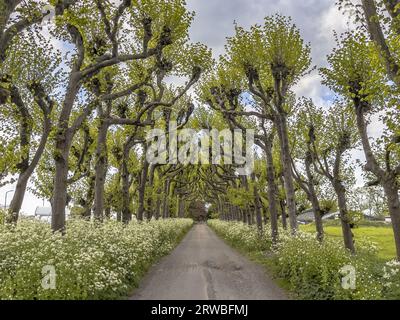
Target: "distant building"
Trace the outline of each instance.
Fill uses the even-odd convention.
[[[390,224],[392,223],[392,220],[390,216],[386,217],[385,217],[384,221],[385,219],[385,223]]]
[[[52,211],[51,207],[36,207],[34,217],[40,220],[42,220],[43,219],[47,221],[50,221],[52,213]]]
[[[303,213],[297,216],[297,219],[298,223],[303,224],[309,224],[315,222],[315,218],[314,214],[313,209],[310,209],[303,211]],[[339,212],[332,212],[334,213],[329,213],[325,214],[322,218],[322,220],[335,220],[339,219]]]
[[[297,217],[297,221],[301,224],[309,224],[314,222],[315,220],[314,213],[312,209],[309,209],[304,211],[299,215]]]
[[[371,211],[369,210],[364,210],[363,213],[363,217],[366,221],[379,222],[384,222],[385,220],[385,218],[383,217],[371,214]]]

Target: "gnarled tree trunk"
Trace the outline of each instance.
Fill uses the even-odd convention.
[[[145,158],[143,161],[143,167],[142,169],[140,183],[138,191],[139,196],[138,209],[137,214],[137,218],[139,221],[143,221],[144,213],[145,192],[146,188],[148,174],[149,164],[148,162]],[[146,153],[146,148],[145,151]]]
[[[108,124],[101,120],[98,131],[97,144],[96,154],[95,175],[95,189],[94,212],[94,219],[99,221],[103,221],[104,209],[104,188],[107,170],[107,140]]]
[[[265,139],[265,145],[266,149],[265,151],[267,162],[267,166],[268,198],[269,210],[271,222],[271,237],[274,245],[277,243],[279,234],[278,227],[278,212],[276,199],[277,193],[277,186],[275,180],[275,170],[272,153],[272,141]]]
[[[282,168],[284,177],[284,185],[286,196],[286,200],[288,209],[289,221],[292,232],[293,233],[297,232],[298,227],[296,211],[295,194],[294,186],[293,182],[292,169],[291,167],[292,163],[290,152],[289,140],[288,135],[286,115],[279,115],[277,122],[278,135],[280,139]]]
[[[361,139],[365,156],[367,161],[366,170],[372,173],[377,177],[378,181],[383,187],[387,200],[388,209],[391,217],[393,230],[395,241],[397,255],[397,259],[400,260],[400,211],[399,190],[399,186],[397,182],[396,169],[388,168],[384,170],[381,168],[374,155],[369,140],[366,122],[364,116],[364,109],[359,100],[355,100],[356,113],[357,119],[357,126]]]
[[[342,229],[343,237],[345,246],[351,253],[355,254],[355,249],[353,235],[350,224],[347,206],[346,196],[345,193],[345,189],[342,183],[336,179],[333,183],[334,188],[338,198],[338,204]]]
[[[170,181],[168,178],[164,183],[164,191],[163,196],[162,213],[164,219],[170,218],[169,217],[169,195],[170,185]]]

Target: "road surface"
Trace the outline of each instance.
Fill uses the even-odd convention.
[[[287,299],[286,295],[265,272],[263,267],[250,261],[226,244],[205,224],[196,224],[189,232],[184,239],[169,256],[164,257],[158,264],[152,267],[130,299],[135,300],[280,300]]]

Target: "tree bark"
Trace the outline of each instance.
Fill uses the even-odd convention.
[[[357,125],[367,163],[365,169],[375,175],[380,183],[383,187],[386,196],[389,213],[391,217],[396,248],[397,258],[400,262],[400,212],[399,187],[395,171],[391,170],[383,170],[374,155],[369,140],[366,122],[364,116],[364,111],[363,107],[359,102],[355,101],[357,121]]]
[[[338,204],[340,215],[343,235],[344,243],[346,248],[353,254],[355,254],[355,251],[353,235],[350,225],[347,206],[347,202],[345,193],[345,189],[340,181],[337,180],[333,182],[334,188],[338,198]]]
[[[69,78],[69,81],[61,112],[58,120],[57,129],[57,134],[55,137],[55,153],[54,157],[55,161],[55,169],[53,193],[52,206],[52,228],[53,232],[59,231],[63,233],[65,232],[65,225],[66,215],[65,211],[67,203],[67,195],[69,163],[69,157],[72,140],[74,135],[79,127],[71,128],[69,126],[70,117],[73,106],[80,87],[80,75],[79,71],[82,62],[80,58],[74,66]]]
[[[255,176],[253,173],[254,181],[254,185],[253,189],[254,195],[254,201],[255,205],[256,219],[257,227],[260,234],[262,234],[263,230],[263,225],[261,209],[261,203],[258,191],[257,186],[255,183]]]
[[[286,204],[284,199],[281,199],[280,202],[281,213],[282,225],[285,231],[286,230],[288,229],[287,221]]]
[[[178,195],[178,217],[180,218],[184,218],[185,214],[184,209],[185,203],[182,195]]]
[[[247,215],[245,209],[240,209],[241,211],[242,218],[242,222],[245,224],[247,224]]]
[[[277,195],[277,187],[275,179],[275,170],[272,153],[272,143],[269,139],[265,139],[265,145],[266,149],[265,151],[267,163],[267,168],[268,196],[269,210],[271,222],[271,236],[273,244],[277,244],[279,234],[278,227],[278,213],[276,197]]]
[[[52,219],[51,223],[53,232],[65,232],[65,225],[66,217],[65,210],[67,203],[68,171],[68,161],[70,149],[70,141],[66,141],[66,139],[61,138],[57,138],[56,147],[55,167],[54,186],[52,200]]]
[[[155,216],[156,220],[159,220],[160,216],[161,202],[160,196],[159,195],[161,191],[160,188],[157,193],[158,193],[157,196],[155,212]]]
[[[139,196],[138,203],[137,219],[140,221],[143,221],[144,213],[145,192],[146,188],[148,174],[149,164],[145,158],[144,157],[143,163],[143,167],[142,169],[140,183],[138,191]],[[146,148],[144,152],[146,153]]]
[[[20,168],[19,176],[13,198],[10,204],[9,213],[9,222],[16,223],[19,217],[19,213],[21,209],[27,186],[30,178],[37,166],[44,151],[51,129],[51,123],[50,114],[54,106],[50,103],[44,105],[41,100],[39,103],[43,113],[43,129],[39,144],[31,161],[30,162],[29,155],[30,143],[32,131],[31,123],[32,119],[28,109],[26,107],[18,91],[17,87],[13,87],[11,91],[11,98],[12,100],[18,108],[21,116],[20,125],[20,142],[21,150],[27,149],[23,154],[21,163],[19,164]],[[41,86],[37,86],[37,91],[41,90]]]
[[[164,182],[164,186],[163,203],[162,208],[163,218],[165,219],[169,218],[169,196],[170,180],[168,179]]]
[[[107,170],[107,142],[108,124],[100,119],[100,125],[99,125],[97,141],[96,154],[95,177],[95,189],[94,212],[94,219],[98,221],[103,221],[104,211],[104,187],[106,178]]]
[[[396,180],[390,179],[384,180],[383,186],[387,199],[387,203],[389,211],[390,216],[392,221],[392,225],[395,241],[397,257],[398,261],[400,261],[400,208],[399,189]]]
[[[286,115],[279,115],[279,118],[276,122],[278,123],[277,128],[279,132],[279,135],[281,147],[281,154],[282,166],[284,178],[284,186],[286,194],[286,200],[288,208],[289,221],[292,233],[296,233],[298,229],[297,217],[296,212],[295,193],[293,181],[292,170],[292,162],[290,152],[289,140],[288,136]]]
[[[324,234],[322,216],[322,212],[318,198],[315,188],[314,176],[312,175],[311,171],[311,167],[312,159],[308,158],[307,158],[305,162],[306,173],[307,177],[308,192],[306,192],[307,195],[312,205],[314,215],[318,241],[322,242],[324,238]]]
[[[8,223],[15,223],[18,221],[19,215],[20,210],[23,202],[27,186],[28,180],[29,179],[22,174],[20,174],[17,183],[13,197],[8,210],[9,214],[7,220]]]
[[[388,75],[393,82],[398,86],[400,85],[399,72],[399,66],[396,62],[390,50],[386,40],[378,17],[376,5],[374,0],[362,0],[362,5],[368,27],[368,30],[372,39],[380,49],[381,55],[386,63],[386,70]],[[391,0],[387,2],[392,2]]]
[[[125,156],[122,162],[121,179],[122,189],[121,187],[122,195],[122,222],[124,223],[128,223],[132,220],[131,203],[131,198],[129,190],[130,188],[130,175],[128,170],[128,166],[127,162],[128,160]]]
[[[83,215],[86,220],[90,220],[91,216],[92,209],[94,200],[95,182],[95,176],[91,175],[89,177],[89,187],[86,194],[85,204],[84,208],[85,210]]]

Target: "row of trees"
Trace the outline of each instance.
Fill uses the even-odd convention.
[[[171,167],[163,168],[147,163],[145,157],[146,147],[145,134],[148,129],[168,124],[170,119],[178,119],[179,130],[186,124],[194,108],[188,92],[199,79],[202,72],[210,66],[212,60],[209,49],[205,45],[189,43],[188,30],[194,15],[185,8],[185,2],[180,0],[156,1],[151,0],[108,2],[97,0],[67,0],[26,2],[15,0],[8,0],[1,3],[1,89],[0,93],[2,130],[2,156],[0,170],[1,184],[16,182],[16,190],[9,209],[8,222],[16,222],[29,181],[33,174],[34,193],[50,200],[52,207],[52,227],[54,231],[65,231],[66,205],[74,204],[74,211],[101,221],[105,213],[118,212],[118,219],[127,222],[131,219],[134,208],[132,197],[138,193],[137,219],[144,219],[144,194],[153,189],[157,199],[152,203],[149,196],[147,208],[157,207],[151,214],[168,216],[167,196],[172,178],[178,174],[179,168]],[[183,86],[169,84],[168,79],[171,75],[187,79]],[[174,184],[175,192],[179,194],[179,187]]]
[[[318,70],[324,82],[335,94],[335,99],[329,108],[318,107],[306,98],[297,99],[293,91],[294,86],[311,71],[310,46],[304,43],[299,31],[289,18],[278,15],[266,18],[264,25],[256,25],[247,30],[236,25],[236,35],[228,39],[226,50],[212,74],[203,82],[200,95],[204,103],[221,115],[231,128],[245,129],[251,127],[257,131],[257,144],[263,152],[264,169],[247,179],[226,180],[226,195],[216,201],[220,212],[228,212],[222,217],[254,221],[250,214],[236,214],[250,209],[255,214],[258,227],[263,228],[259,205],[267,202],[273,240],[278,238],[278,217],[282,216],[282,224],[286,226],[286,209],[289,219],[289,224],[293,234],[297,231],[296,214],[296,199],[304,193],[315,215],[317,238],[322,241],[324,236],[322,218],[327,209],[326,189],[334,192],[342,226],[345,247],[354,253],[355,249],[352,228],[353,221],[348,199],[354,180],[355,165],[350,162],[351,151],[361,148],[365,154],[366,164],[363,168],[370,187],[379,186],[384,190],[387,210],[391,216],[398,258],[400,258],[399,146],[398,71],[397,61],[398,45],[398,1],[364,1],[360,4],[342,1],[339,6],[356,14],[357,29],[336,37],[337,46],[328,57],[328,66]],[[368,134],[368,126],[373,120],[382,127],[383,132],[378,139],[372,139]],[[238,203],[230,198],[229,188],[236,188],[238,194],[248,190],[250,198]],[[281,189],[285,194],[284,204]],[[266,177],[263,173],[266,166]]]
[[[1,185],[16,181],[16,191],[9,210],[8,222],[16,222],[29,181],[33,181],[32,191],[52,203],[52,229],[65,232],[65,208],[70,205],[73,213],[100,221],[116,213],[118,221],[129,222],[135,213],[137,220],[184,215],[190,202],[201,198],[225,219],[235,219],[257,225],[260,231],[269,219],[273,241],[278,241],[279,220],[295,234],[298,228],[297,217],[300,203],[313,207],[318,241],[324,241],[322,216],[334,206],[339,209],[345,247],[355,253],[349,196],[354,180],[354,166],[350,161],[351,151],[361,147],[368,162],[364,168],[370,185],[384,188],[387,209],[392,219],[397,251],[400,259],[399,147],[398,70],[398,1],[362,1],[361,5],[343,0],[338,3],[341,8],[354,12],[356,29],[337,37],[337,47],[328,57],[328,66],[319,70],[323,82],[337,95],[330,108],[320,108],[309,99],[296,97],[293,87],[312,70],[311,47],[304,43],[299,31],[290,19],[280,15],[267,17],[262,25],[256,25],[246,30],[236,24],[234,36],[227,39],[226,52],[215,65],[206,46],[189,42],[188,30],[195,14],[187,11],[184,0],[125,0],[117,2],[94,0],[64,0],[25,2],[17,0],[3,0],[1,4],[0,39],[1,76],[0,91],[1,150],[0,175]],[[185,128],[204,129],[255,130],[256,155],[254,171],[247,176],[239,175],[237,165],[223,162],[198,166],[179,163],[168,154],[166,164],[149,163],[145,155],[152,143],[145,138],[150,129],[161,128],[170,133],[170,120],[177,120],[176,132]],[[371,120],[378,116],[385,129],[379,140],[370,139],[367,130]],[[170,77],[186,79],[180,87]],[[193,89],[198,97],[198,106],[194,108]],[[172,142],[167,134],[167,148]]]

